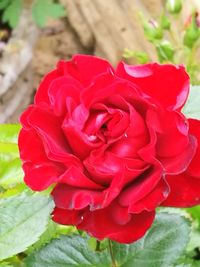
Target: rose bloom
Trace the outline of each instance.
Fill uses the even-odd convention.
[[[52,217],[55,222],[66,225],[75,225],[78,229],[87,231],[91,235],[99,239],[108,238],[123,243],[130,243],[142,237],[149,228],[154,220],[156,208],[160,206],[185,207],[196,205],[200,203],[200,149],[198,145],[200,141],[200,121],[193,119],[188,119],[180,112],[189,94],[189,78],[183,66],[149,64],[138,66],[127,65],[122,62],[117,66],[116,70],[105,60],[93,56],[81,55],[76,55],[69,61],[59,61],[57,68],[45,76],[39,87],[35,96],[34,104],[28,107],[21,117],[22,129],[19,136],[19,147],[25,175],[25,183],[32,189],[36,191],[43,191],[53,184],[52,196],[55,202],[55,207]]]

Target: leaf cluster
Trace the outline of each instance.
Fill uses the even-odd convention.
[[[33,0],[31,7],[32,9],[32,15],[33,19],[38,26],[43,28],[46,24],[49,17],[53,18],[57,18],[66,16],[66,12],[63,6],[55,1],[53,0]],[[0,3],[0,11],[2,14],[2,19],[1,19],[3,23],[8,23],[11,28],[15,28],[18,25],[23,6],[23,0],[1,0]]]

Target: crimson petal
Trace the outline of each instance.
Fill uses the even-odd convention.
[[[101,240],[105,238],[108,238],[121,243],[131,243],[141,238],[150,227],[153,221],[155,216],[155,212],[147,212],[145,211],[141,213],[132,215],[133,214],[128,214],[127,208],[120,207],[120,205],[116,203],[112,203],[109,207],[91,212],[88,212],[83,215],[83,219],[81,223],[77,225],[77,228],[86,231],[93,236]]]
[[[184,66],[176,66],[168,64],[162,65],[156,63],[152,63],[144,65],[136,66],[128,65],[122,62],[118,66],[116,72],[118,76],[131,81],[138,86],[139,90],[141,90],[147,95],[158,101],[163,107],[173,110],[180,109],[184,104],[187,98],[189,91],[189,77],[185,71]]]

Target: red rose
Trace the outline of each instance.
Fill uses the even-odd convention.
[[[181,112],[189,91],[189,78],[182,66],[151,64],[139,66],[130,66],[120,62],[116,70],[105,60],[93,56],[75,55],[71,61],[62,61],[58,63],[58,67],[47,75],[41,83],[35,97],[35,102],[21,116],[22,129],[19,138],[20,155],[23,162],[26,184],[34,190],[41,191],[53,184],[55,186],[52,192],[56,207],[53,214],[53,220],[61,224],[74,225],[79,229],[84,230],[98,239],[109,238],[124,243],[129,243],[142,237],[153,222],[156,208],[161,205],[180,207],[195,205],[200,203],[200,168],[198,164],[200,157],[200,148],[196,146],[200,140],[200,122],[196,120],[187,120]]]

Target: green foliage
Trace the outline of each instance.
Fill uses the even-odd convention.
[[[66,14],[65,10],[63,6],[57,3],[56,2],[55,4],[53,0],[35,0],[32,10],[33,17],[35,21],[39,27],[44,27],[46,24],[47,20],[49,17],[56,18],[62,17],[66,15]]]
[[[77,233],[76,229],[74,227],[70,226],[62,226],[57,224],[52,221],[49,221],[48,226],[47,224],[46,231],[40,236],[39,240],[26,250],[26,254],[30,254],[37,250],[41,249],[41,248],[49,243],[50,243],[51,240],[56,238],[60,236],[62,234],[66,235],[67,234],[75,232]]]
[[[197,222],[197,223],[200,230],[200,205],[190,208],[187,209],[187,210],[191,215],[193,219]],[[200,112],[199,111],[198,116],[199,114],[198,119],[200,119]],[[199,89],[199,95],[200,93],[200,87]]]
[[[2,262],[1,264],[0,262],[0,267],[11,267],[13,266],[8,263],[4,262]]]
[[[110,258],[107,252],[95,252],[90,249],[87,244],[87,237],[82,237],[77,235],[70,237],[65,236],[61,236],[59,239],[53,240],[50,244],[43,248],[39,251],[27,258],[26,263],[26,267],[56,267],[65,266],[72,267],[70,266],[87,267],[106,267],[110,266]]]
[[[200,119],[200,111],[199,107],[200,103],[200,86],[192,86],[186,103],[183,109],[183,113],[189,118],[193,118]]]
[[[57,18],[65,16],[66,16],[66,12],[64,8],[61,4],[57,3],[53,0],[33,0],[32,11],[33,18],[36,24],[40,27],[44,27],[46,25],[48,17]],[[2,18],[2,22],[7,23],[8,23],[11,28],[15,28],[18,24],[22,10],[23,6],[23,0],[1,0],[0,3],[0,8],[3,12]]]
[[[12,28],[16,27],[19,21],[20,16],[22,7],[22,1],[20,0],[15,0],[13,1],[9,1],[8,5],[6,6],[2,17],[2,21],[4,22],[8,22],[9,24]]]
[[[127,258],[126,262],[121,266],[126,267],[130,267],[134,266],[141,267],[152,267],[156,266],[159,267],[164,266],[168,267],[176,261],[181,255],[184,251],[189,240],[190,229],[188,221],[183,217],[177,214],[159,213],[153,225],[143,239],[142,239],[128,248],[134,251],[132,252],[126,252],[127,257],[122,253],[120,256],[120,251],[116,250],[116,255],[122,260]],[[116,246],[120,246],[117,243]]]
[[[0,3],[0,10],[3,10],[4,9],[10,4],[11,0],[1,0]]]
[[[0,172],[0,186],[6,189],[15,185],[22,182],[23,173],[21,167],[21,163],[19,159],[18,147],[17,143],[18,135],[20,128],[20,126],[16,124],[10,125],[12,124],[1,124],[0,127],[0,167],[1,165]]]
[[[18,137],[19,131],[21,127],[19,124],[0,124],[0,142],[5,143],[10,143],[17,144]]]
[[[0,200],[0,260],[5,259],[25,250],[29,246],[36,242],[41,234],[45,231],[49,216],[53,208],[53,204],[52,200],[47,197],[41,196],[37,194],[30,196],[25,194],[21,194],[21,195],[3,199]]]
[[[125,267],[168,267],[178,259],[185,249],[189,239],[190,227],[188,221],[183,217],[177,214],[160,213],[157,217],[152,227],[145,236],[144,238],[130,245],[121,244],[112,242],[113,252],[118,266]],[[29,256],[26,261],[27,267],[47,267],[74,266],[85,267],[89,266],[104,267],[111,266],[111,259],[108,250],[104,250],[101,252],[96,252],[88,246],[88,237],[75,236],[70,237],[62,236],[58,239],[54,240],[45,247]]]

